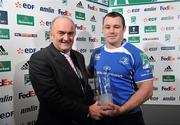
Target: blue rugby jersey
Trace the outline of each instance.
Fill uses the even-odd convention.
[[[113,103],[119,105],[121,105],[125,103],[135,92],[134,85],[133,81],[137,84],[144,81],[149,80],[153,78],[153,76],[147,56],[139,49],[133,45],[124,40],[122,46],[118,48],[110,50],[109,50],[104,46],[95,49],[91,56],[90,63],[88,67],[89,71],[96,71],[97,76],[99,84],[102,86],[108,87],[108,84],[110,84],[111,88],[107,88],[107,90],[102,89],[102,93],[106,93],[106,91],[111,91],[113,99]],[[136,109],[131,112],[135,112],[140,111],[140,107],[137,107]]]

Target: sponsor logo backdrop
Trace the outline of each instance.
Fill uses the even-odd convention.
[[[83,54],[86,60],[86,64],[89,64],[90,55],[96,47],[100,46],[106,42],[102,34],[102,17],[109,11],[117,11],[123,14],[126,20],[127,28],[125,35],[130,42],[143,50],[148,55],[148,59],[152,65],[152,67],[154,74],[154,94],[145,104],[155,104],[180,105],[180,85],[177,84],[180,82],[180,72],[178,67],[180,63],[180,8],[180,2],[170,2],[154,4],[138,5],[118,7],[119,6],[113,7],[102,6],[107,4],[107,1],[94,1],[95,3],[83,0],[51,0],[51,3],[47,0],[34,1],[22,0],[16,0],[10,1],[4,0],[0,0],[0,125],[33,125],[36,119],[39,107],[37,98],[33,90],[29,79],[28,68],[29,68],[28,61],[31,54],[50,44],[49,27],[53,18],[57,16],[65,15],[70,17],[75,21],[77,33],[73,48]],[[97,4],[97,3],[105,2],[101,4]]]
[[[78,51],[85,55],[86,63],[87,65],[89,62],[90,55],[95,47],[102,45],[101,43],[102,35],[101,31],[102,17],[108,12],[108,8],[102,5],[83,0],[42,0],[38,1],[20,0],[0,0],[0,125],[33,125],[36,120],[39,106],[37,98],[35,93],[31,85],[29,78],[28,70],[29,66],[28,62],[29,58],[33,53],[50,44],[49,29],[51,22],[54,17],[64,15],[69,17],[75,21],[77,33],[74,44],[73,48]]]

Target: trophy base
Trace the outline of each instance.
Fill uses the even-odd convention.
[[[110,102],[112,102],[112,94],[101,94],[100,96],[99,94],[98,100],[101,105],[105,106],[106,105]]]

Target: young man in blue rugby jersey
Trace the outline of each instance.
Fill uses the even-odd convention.
[[[99,84],[103,85],[109,82],[111,87],[112,97],[112,102],[107,105],[111,110],[103,112],[104,117],[99,121],[98,125],[133,125],[131,124],[143,125],[145,124],[143,118],[142,112],[140,106],[147,100],[152,96],[153,90],[153,75],[146,55],[139,49],[133,45],[129,43],[124,37],[124,33],[126,29],[124,17],[120,14],[116,12],[110,12],[104,17],[103,22],[103,33],[106,40],[106,44],[101,47],[95,49],[91,57],[90,63],[88,67],[88,70],[91,76],[93,76],[95,70],[98,78]]]

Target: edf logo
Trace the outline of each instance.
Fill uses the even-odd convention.
[[[22,49],[24,48],[18,48],[17,50],[18,54],[25,54],[23,53],[29,54],[27,53],[31,54],[36,52],[37,50],[37,48],[28,48]]]
[[[34,9],[35,5],[30,4],[26,3],[22,3],[22,5],[19,1],[15,3],[16,7],[19,8],[31,9],[32,11]]]

